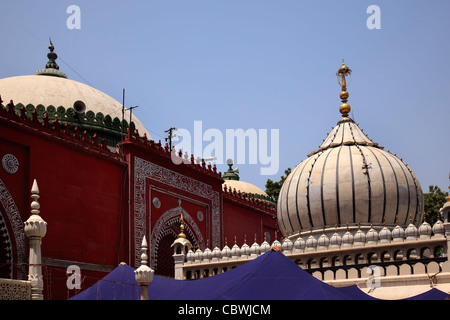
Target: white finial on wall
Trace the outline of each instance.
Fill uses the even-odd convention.
[[[135,272],[135,277],[136,281],[140,284],[141,290],[141,300],[148,300],[148,284],[152,282],[154,273],[154,271],[147,265],[148,261],[148,256],[147,254],[148,246],[145,235],[142,241],[141,250],[142,254],[141,255],[141,265]]]
[[[43,293],[44,283],[42,274],[41,259],[42,261],[41,252],[41,242],[47,231],[47,224],[40,216],[40,206],[38,199],[40,198],[38,185],[36,180],[34,180],[31,192],[32,203],[31,204],[31,215],[28,220],[24,224],[24,231],[30,242],[29,263],[29,269],[28,280],[31,281],[31,300],[43,300]]]

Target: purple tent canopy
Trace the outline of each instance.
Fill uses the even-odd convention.
[[[156,276],[150,284],[148,290],[150,300],[377,300],[363,292],[356,286],[336,288],[317,279],[299,267],[281,252],[269,251],[261,256],[227,272],[214,276],[196,280],[177,280]],[[70,299],[75,300],[138,300],[140,296],[140,288],[134,277],[134,269],[126,265],[121,265],[96,284]],[[445,299],[441,291],[434,289],[416,297],[419,299]]]

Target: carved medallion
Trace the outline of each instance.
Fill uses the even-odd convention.
[[[19,166],[19,162],[15,156],[11,154],[5,154],[2,159],[2,165],[5,171],[10,174],[13,174],[17,172]]]
[[[160,198],[154,197],[152,202],[153,202],[154,207],[158,209],[159,209],[161,205],[161,201],[158,199]]]

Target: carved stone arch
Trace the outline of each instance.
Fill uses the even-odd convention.
[[[3,215],[2,210],[0,210],[0,278],[4,278],[11,279],[13,278],[13,248],[10,237],[8,229]]]
[[[190,214],[180,206],[169,209],[163,213],[156,222],[151,231],[150,237],[150,266],[158,272],[158,259],[163,259],[168,260],[169,267],[173,262],[172,257],[173,251],[170,247],[171,243],[177,238],[180,231],[180,217],[183,213],[184,223],[184,232],[187,238],[195,248],[205,248],[205,242],[202,234],[198,226]],[[163,243],[166,248],[162,248],[161,243]],[[158,252],[161,248],[165,252]]]
[[[24,223],[21,217],[19,210],[7,188],[0,178],[0,203],[4,210],[0,212],[2,216],[1,219],[3,219],[6,230],[9,230],[9,244],[11,247],[11,257],[10,255],[12,270],[12,274],[17,271],[17,279],[21,279],[25,280],[27,272],[26,267],[28,263],[27,258],[27,251],[26,236],[24,230]],[[14,253],[13,244],[15,245],[15,251]],[[16,261],[13,261],[15,257]]]

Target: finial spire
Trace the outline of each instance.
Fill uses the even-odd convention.
[[[177,236],[180,238],[186,238],[186,235],[184,233],[184,221],[183,214],[181,214],[180,217],[181,224],[180,227],[181,231],[179,235]]]
[[[49,39],[50,44],[48,48],[50,51],[47,55],[48,59],[49,59],[45,66],[45,69],[39,70],[34,74],[39,75],[43,75],[67,78],[67,75],[59,71],[59,67],[57,63],[56,64],[56,59],[58,58],[57,54],[54,51],[54,46],[52,42],[50,36]]]
[[[349,95],[347,91],[346,92],[347,88],[346,76],[348,76],[351,74],[352,70],[344,63],[344,59],[342,59],[342,64],[336,74],[338,78],[338,82],[340,83],[342,91],[340,94],[340,96],[342,103],[339,109],[343,117],[341,121],[350,119],[348,115],[351,109],[350,105],[347,103]]]

